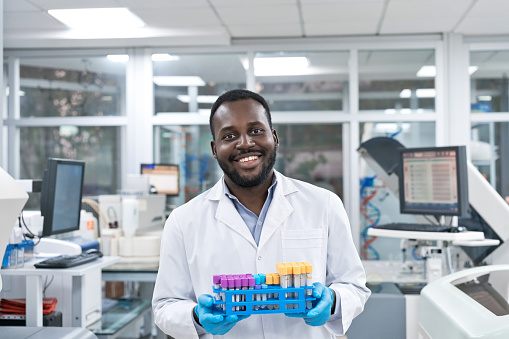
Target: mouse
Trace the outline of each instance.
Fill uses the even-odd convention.
[[[91,254],[96,254],[100,257],[104,256],[103,255],[103,253],[97,249],[90,249],[88,250],[84,253]]]

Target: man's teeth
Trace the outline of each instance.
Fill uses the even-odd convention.
[[[243,158],[239,160],[239,162],[243,162],[250,161],[258,159],[258,157],[256,156],[248,156],[250,157]]]

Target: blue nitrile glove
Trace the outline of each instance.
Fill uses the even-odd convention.
[[[318,282],[314,282],[314,288],[312,294],[317,300],[312,303],[317,305],[306,313],[289,313],[285,315],[289,317],[294,317],[303,318],[306,323],[311,326],[320,326],[325,324],[331,315],[331,311],[332,305],[334,298],[334,292],[329,288]]]
[[[195,308],[194,311],[197,316],[199,320],[199,324],[209,333],[216,335],[224,335],[234,327],[236,323],[250,316],[248,315],[231,315],[225,316],[218,314],[212,314],[212,310],[213,300],[211,295],[204,294],[198,297],[198,304]]]

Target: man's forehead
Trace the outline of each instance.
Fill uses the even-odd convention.
[[[213,118],[214,120],[218,120],[241,119],[247,119],[260,121],[264,123],[268,123],[268,120],[266,116],[265,108],[258,102],[249,98],[248,100],[242,100],[224,103],[220,106],[218,108]]]

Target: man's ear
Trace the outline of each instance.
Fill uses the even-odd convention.
[[[211,148],[212,154],[215,159],[217,159],[217,155],[215,146],[215,142],[213,141],[211,141]]]
[[[275,148],[278,149],[279,145],[279,141],[276,130],[274,129],[273,128],[272,132],[275,144]]]

